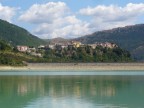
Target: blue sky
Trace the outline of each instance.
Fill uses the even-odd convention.
[[[74,38],[88,34],[90,34],[96,31],[115,28],[116,27],[122,27],[127,25],[131,25],[135,24],[144,23],[144,1],[142,0],[0,0],[0,18],[25,28],[33,34],[41,38],[54,38],[58,37],[69,38]]]

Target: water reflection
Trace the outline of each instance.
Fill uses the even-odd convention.
[[[142,106],[144,107],[142,100],[144,99],[144,85],[143,87],[144,81],[143,76],[0,76],[0,106],[3,108],[39,108],[40,106],[44,108],[97,108],[95,107],[102,108],[116,108],[120,107],[121,108],[125,107],[126,108],[136,108],[138,106]],[[9,102],[9,104],[6,103]]]

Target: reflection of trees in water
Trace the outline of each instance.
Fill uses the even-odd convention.
[[[43,91],[44,87],[41,85],[45,85],[43,83],[42,77],[39,76],[35,77],[31,76],[33,77],[23,76],[1,76],[0,79],[0,90],[1,94],[6,95],[8,95],[12,94],[10,95],[16,94],[14,95],[19,95],[23,96],[28,94],[29,93],[37,93]]]
[[[117,90],[123,88],[124,86],[128,86],[130,84],[130,80],[125,78],[119,77],[111,77],[105,76],[107,77],[101,76],[82,76],[80,77],[60,77],[62,78],[57,77],[46,79],[45,80],[44,86],[47,93],[49,95],[56,97],[73,96],[79,97],[88,96],[114,96],[116,94]]]
[[[22,108],[22,106],[26,105],[29,101],[37,98],[39,93],[41,92],[44,87],[42,87],[41,77],[30,77],[22,76],[24,77],[14,76],[0,76],[0,106],[3,108]],[[38,91],[39,90],[41,91]]]
[[[77,76],[73,77],[69,76],[55,76],[51,77],[33,76],[29,77],[27,76],[19,77],[21,76],[17,76],[13,77],[0,77],[0,92],[4,95],[14,94],[23,96],[29,94],[27,93],[34,94],[47,95],[57,97],[70,96],[74,96],[79,97],[88,95],[91,96],[113,96],[116,94],[117,90],[129,85],[130,83],[130,79],[125,78],[127,77],[123,77],[99,76]]]
[[[94,103],[99,103],[104,100],[105,102],[103,103],[109,103],[109,101],[111,101],[110,103],[117,102],[115,103],[120,102],[120,103],[125,104],[129,103],[133,105],[131,102],[134,102],[141,98],[142,102],[140,100],[138,104],[142,104],[143,102],[143,95],[139,94],[136,94],[137,89],[142,90],[143,90],[143,86],[141,89],[141,85],[143,84],[143,77],[117,76],[5,76],[0,76],[0,106],[3,106],[3,108],[16,108],[16,106],[21,105],[25,105],[30,102],[40,97],[45,97],[49,98],[53,100],[58,99],[58,100],[62,98],[67,99],[80,99],[84,101],[88,101]],[[131,96],[136,98],[126,98]],[[2,102],[2,101],[4,97],[5,101]],[[7,102],[12,102],[8,104],[7,103]],[[124,101],[123,97],[125,97]],[[139,83],[142,82],[142,84]],[[129,92],[130,89],[130,94]]]

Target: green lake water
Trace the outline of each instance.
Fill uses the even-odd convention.
[[[144,108],[144,71],[114,71],[112,72],[0,72],[0,108]]]

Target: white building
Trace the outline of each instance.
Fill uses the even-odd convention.
[[[48,48],[53,49],[55,49],[55,45],[54,44],[50,44],[49,43]]]
[[[40,45],[39,47],[38,45],[38,49],[44,49],[46,47],[44,45]]]

